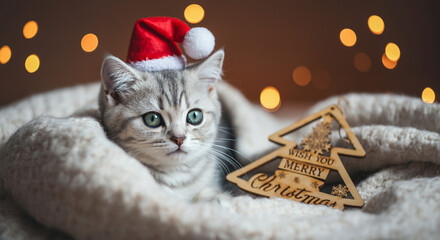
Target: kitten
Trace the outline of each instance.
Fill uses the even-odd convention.
[[[109,137],[129,154],[137,159],[147,167],[158,183],[185,199],[191,200],[204,192],[216,192],[220,190],[220,182],[215,153],[213,146],[216,140],[221,116],[221,107],[216,90],[216,84],[221,79],[224,50],[219,50],[204,61],[187,66],[182,70],[166,70],[154,72],[141,72],[133,68],[114,56],[108,56],[104,59],[101,72],[102,84],[99,100],[102,123]]]

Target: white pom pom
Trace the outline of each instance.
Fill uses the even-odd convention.
[[[212,33],[208,29],[201,27],[197,27],[189,30],[184,37],[183,46],[185,53],[190,57],[194,59],[201,59],[207,57],[213,51],[215,44],[215,39]]]

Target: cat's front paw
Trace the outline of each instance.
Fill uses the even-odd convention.
[[[213,201],[215,201],[221,204],[221,202],[231,197],[229,194],[218,189],[212,188],[205,188],[200,192],[193,198],[193,202]]]

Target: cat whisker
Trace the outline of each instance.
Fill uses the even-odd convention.
[[[219,155],[218,153],[211,153],[215,155],[216,155],[218,162],[222,164],[227,170],[226,172],[228,173],[232,170],[238,169],[240,168],[238,163],[236,163],[232,160],[230,159],[226,156]],[[228,165],[229,163],[229,167]]]
[[[220,167],[221,170],[223,175],[225,176],[231,172],[231,168],[228,166],[224,160],[223,161],[221,156],[220,158],[217,154],[213,153],[208,153],[214,160],[215,158],[216,165]]]
[[[143,144],[144,147],[145,145],[150,147],[159,148],[170,146],[168,145],[170,144],[166,144],[165,141],[164,141],[160,143],[150,142],[139,141],[135,142],[135,143],[138,143]],[[128,143],[123,145],[130,146],[134,145],[134,143],[134,142],[127,142],[125,143]]]
[[[170,145],[167,144],[153,144],[150,146],[155,147],[165,147]]]
[[[249,163],[252,162],[252,161],[238,151],[234,149],[224,146],[215,144],[212,145],[215,147],[216,147],[226,150],[233,152],[237,154],[249,162]]]
[[[141,149],[134,148],[130,146],[126,146],[127,149],[125,149],[129,151],[126,151],[130,153],[130,155],[131,155],[138,159],[141,158],[151,158],[151,156],[143,151],[139,150]]]
[[[217,141],[224,142],[236,142],[237,140],[236,139],[228,138],[217,138],[216,137],[215,142]]]
[[[213,154],[209,152],[205,153],[210,157],[214,159],[216,164],[219,168],[224,176],[225,176],[230,172],[228,168],[224,162],[223,161],[219,161],[219,159]]]
[[[233,167],[238,169],[242,167],[242,166],[236,159],[224,152],[220,150],[213,148],[209,149],[209,150],[222,160],[224,160],[232,165]]]
[[[231,127],[223,126],[218,126],[219,129],[226,129],[231,130],[232,128]]]
[[[232,149],[224,147],[220,145],[206,143],[201,142],[197,143],[201,146],[209,147],[207,153],[211,154],[211,156],[215,156],[216,158],[217,159],[225,161],[222,163],[226,162],[230,163],[234,168],[238,169],[242,167],[242,165],[234,158],[230,155],[220,149],[216,149],[215,147],[218,146],[219,148],[223,148],[227,149],[232,150]],[[196,150],[198,149],[193,149]]]
[[[219,128],[217,133],[220,134],[224,134],[222,135],[233,137],[234,135],[233,133],[227,130],[220,129]]]
[[[229,131],[224,129],[220,129],[219,127],[218,131],[222,132],[228,135],[232,135],[233,134]]]

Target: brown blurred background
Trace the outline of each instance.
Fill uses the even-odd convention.
[[[7,64],[0,64],[0,107],[32,94],[62,87],[91,82],[99,80],[100,65],[104,54],[108,52],[125,60],[133,24],[139,18],[151,16],[172,16],[184,20],[184,9],[192,3],[200,4],[205,11],[205,18],[198,24],[189,24],[190,27],[201,26],[207,27],[216,37],[216,48],[225,47],[226,57],[224,68],[225,79],[240,89],[253,101],[258,102],[262,89],[269,85],[279,89],[282,103],[297,102],[314,102],[332,95],[350,92],[400,93],[420,97],[426,86],[434,90],[439,100],[440,92],[440,67],[437,59],[440,55],[440,30],[439,25],[440,1],[385,1],[381,0],[363,1],[318,1],[314,0],[294,1],[236,1],[230,0],[214,1],[202,0],[194,2],[178,0],[144,1],[136,0],[114,1],[2,1],[0,5],[0,47],[8,45],[13,53]],[[385,68],[381,59],[388,42],[396,43],[401,50],[401,56],[394,70]],[[305,66],[311,72],[311,82],[305,86],[300,86],[293,81],[292,74],[297,66]],[[379,15],[385,21],[385,31],[380,35],[374,35],[366,24],[370,15]],[[93,33],[99,38],[99,45],[95,51],[87,53],[81,49],[81,38],[88,33]],[[339,38],[340,30],[350,28],[356,33],[357,41],[353,47],[344,47]],[[25,59],[31,54],[36,54],[41,59],[39,69],[34,73],[28,73],[24,65]],[[23,25],[31,20],[35,20],[39,28],[37,35],[30,39],[23,38]],[[359,53],[364,53],[361,71],[355,67],[354,58]],[[368,68],[368,58],[371,64]]]

